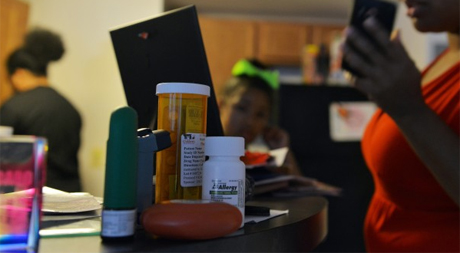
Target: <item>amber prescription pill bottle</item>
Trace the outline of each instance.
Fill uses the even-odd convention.
[[[156,154],[156,176],[155,203],[159,203],[166,200],[179,199],[201,199],[202,177],[202,166],[205,160],[204,147],[206,132],[207,101],[210,94],[210,87],[202,84],[188,83],[174,83],[161,83],[157,85],[156,94],[158,97],[158,110],[157,125],[158,129],[163,129],[169,131],[171,139],[172,146]]]

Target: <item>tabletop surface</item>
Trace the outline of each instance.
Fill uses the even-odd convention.
[[[188,251],[199,252],[239,252],[262,251],[267,252],[310,251],[323,241],[327,233],[327,211],[328,201],[322,197],[302,197],[300,198],[263,199],[248,201],[248,205],[269,207],[278,210],[289,210],[288,214],[279,216],[256,224],[247,224],[237,231],[227,236],[211,240],[195,241],[188,241],[170,240],[162,238],[154,238],[142,230],[137,230],[133,240],[128,242],[102,243],[100,236],[86,236],[55,238],[44,238],[40,239],[39,253],[84,252],[184,252]]]

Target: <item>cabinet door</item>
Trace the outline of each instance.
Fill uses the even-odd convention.
[[[215,91],[219,94],[221,88],[227,79],[231,77],[231,70],[233,66],[239,59],[246,58],[255,58],[255,23],[251,21],[237,20],[230,20],[215,18],[204,16],[200,16],[199,21],[206,52]],[[219,100],[219,95],[217,95],[217,99]]]
[[[343,32],[345,28],[345,26],[337,25],[316,25],[312,27],[312,35],[311,42],[314,44],[321,45],[319,44],[324,44],[329,48],[330,43],[334,40],[334,37],[338,35],[342,35]]]
[[[308,31],[309,27],[307,25],[286,23],[266,22],[260,22],[258,28],[258,57],[262,62],[267,64],[290,65],[298,65],[301,61],[301,53],[302,49],[309,40],[308,35]]]
[[[28,16],[29,6],[28,4],[17,0],[0,0],[0,60],[1,64],[0,73],[0,105],[4,103],[12,94],[12,88],[8,82],[8,75],[4,64],[5,64],[7,58],[12,51],[22,44],[23,37],[26,33]]]

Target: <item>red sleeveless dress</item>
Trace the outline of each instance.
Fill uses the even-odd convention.
[[[460,246],[460,209],[448,196],[430,172],[413,151],[392,119],[379,109],[369,123],[362,141],[362,149],[367,164],[373,176],[375,187],[375,192],[371,201],[366,218],[364,227],[366,247],[369,252],[460,252]],[[459,135],[460,111],[460,61],[438,78],[423,87],[422,90],[426,103]]]

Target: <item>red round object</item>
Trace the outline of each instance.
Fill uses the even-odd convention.
[[[234,232],[239,229],[243,218],[241,213],[237,207],[226,203],[214,202],[205,202],[195,201],[188,203],[178,203],[167,201],[160,204],[155,204],[144,211],[141,218],[142,224],[146,232],[161,237],[173,239],[190,240],[201,240],[217,238],[227,235]]]

